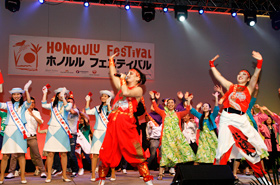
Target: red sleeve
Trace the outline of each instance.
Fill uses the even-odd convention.
[[[178,114],[177,114],[179,118],[180,119],[181,119],[188,114],[189,114],[190,110],[190,106],[187,106],[185,110],[183,111],[178,112]]]
[[[155,111],[157,113],[158,113],[163,119],[165,115],[165,111],[159,108],[155,101],[152,101],[152,104]]]

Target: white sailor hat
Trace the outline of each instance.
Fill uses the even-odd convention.
[[[25,91],[18,87],[16,88],[14,88],[8,92],[11,94],[16,93],[24,93]]]
[[[55,90],[54,91],[56,94],[62,92],[63,88],[61,87]],[[66,89],[65,92],[67,95],[69,92],[69,90]]]
[[[114,95],[111,91],[107,90],[101,90],[100,93],[100,95],[105,94],[111,97],[112,98],[114,98]]]

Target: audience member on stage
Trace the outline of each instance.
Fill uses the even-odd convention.
[[[91,162],[92,166],[92,172],[91,181],[96,181],[95,172],[95,170],[97,166],[99,155],[100,149],[101,147],[106,133],[108,121],[108,117],[111,111],[111,107],[110,102],[111,104],[111,99],[114,98],[114,94],[111,91],[107,90],[101,90],[100,92],[100,96],[101,104],[91,109],[89,108],[90,100],[91,99],[89,95],[86,96],[86,105],[85,109],[87,114],[90,115],[94,115],[96,119],[95,125],[94,126],[94,130],[92,139],[91,154],[93,154],[93,157]],[[116,179],[115,168],[111,168],[111,181],[115,181]]]
[[[162,129],[162,119],[160,115],[155,112],[154,111],[153,107],[150,114],[149,114],[152,119],[147,123],[147,137],[149,141],[149,144],[150,156],[147,161],[148,163],[149,169],[152,162],[155,158],[157,149],[161,150],[160,149],[160,140]]]
[[[215,106],[212,113],[211,112],[211,105],[208,103],[203,103],[205,104],[200,103],[197,105],[197,109],[201,109],[203,113],[200,113],[193,108],[192,107],[190,111],[191,115],[192,114],[199,119],[199,124],[197,133],[198,137],[198,147],[196,155],[196,159],[195,162],[202,164],[213,164],[215,159],[216,151],[218,145],[218,141],[217,136],[215,132],[216,126],[215,119],[217,116],[219,111],[218,100],[219,92],[214,92],[216,93],[212,94],[215,98]],[[188,98],[188,103],[191,107],[190,102],[192,98]]]
[[[218,55],[211,60],[209,62],[211,70],[214,76],[221,84],[227,91],[221,100],[221,103],[223,100],[224,109],[221,115],[220,122],[218,141],[218,148],[216,154],[216,159],[217,164],[227,164],[228,158],[240,158],[240,154],[245,158],[254,171],[257,177],[265,180],[262,173],[263,169],[260,161],[261,160],[260,156],[263,152],[263,150],[268,150],[262,139],[258,133],[251,125],[248,120],[247,116],[245,114],[248,108],[251,99],[251,95],[253,91],[258,80],[262,65],[262,57],[260,53],[253,51],[252,55],[257,61],[257,65],[253,76],[246,70],[241,70],[237,76],[237,80],[238,84],[234,84],[223,77],[214,65],[214,61],[220,56]],[[245,148],[239,144],[242,143],[249,146]]]
[[[269,160],[266,162],[268,169],[272,169],[274,168],[279,169],[278,157],[280,156],[280,149],[278,141],[279,131],[280,133],[279,124],[279,123],[275,121],[280,121],[279,116],[271,111],[265,106],[262,107],[263,110],[268,112],[269,114],[267,119],[264,123],[259,125],[259,129],[261,134],[265,137],[265,140],[264,141],[268,149],[269,156]]]
[[[150,94],[155,112],[162,116],[162,124],[161,147],[161,152],[160,169],[159,173],[158,180],[162,180],[164,169],[165,166],[169,167],[173,167],[179,163],[183,163],[193,161],[195,160],[195,155],[183,134],[180,128],[181,122],[182,117],[189,113],[189,105],[185,111],[175,112],[175,100],[171,98],[167,100],[167,106],[162,110],[158,107],[155,101],[155,95],[153,91],[150,91],[149,95]]]
[[[89,156],[90,152],[90,147],[91,149],[90,142],[92,141],[90,141],[93,135],[89,123],[89,117],[86,113],[80,112],[79,125],[79,130],[76,149],[76,154],[78,162],[79,170],[78,175],[83,175],[84,173],[83,162],[82,160],[84,155],[87,161],[90,165],[91,167],[91,160]],[[86,154],[85,150],[89,150],[88,151]],[[87,148],[83,148],[87,146],[90,146]],[[77,148],[79,151],[79,153],[77,153]],[[86,141],[83,140],[85,139]],[[83,135],[80,135],[81,134]],[[81,142],[83,143],[80,143]],[[84,145],[86,146],[83,146]]]
[[[197,129],[197,125],[193,122],[192,122],[189,114],[187,114],[187,115],[183,117],[182,122],[182,126],[183,134],[187,140],[188,142],[195,154],[197,153],[198,146],[196,142]]]
[[[1,171],[0,184],[3,184],[4,177],[7,164],[10,154],[16,153],[18,156],[19,164],[21,172],[21,183],[27,183],[25,176],[25,165],[26,161],[25,158],[25,154],[27,151],[27,131],[24,126],[26,123],[25,112],[29,107],[31,103],[30,95],[29,94],[28,89],[32,82],[31,80],[24,86],[24,90],[20,88],[14,88],[8,92],[12,95],[11,100],[5,103],[0,103],[0,109],[7,109],[7,118],[5,122],[6,126],[3,139],[2,148],[1,152],[3,155],[1,163]],[[23,93],[25,92],[26,97],[27,101],[23,101]]]
[[[68,159],[68,164],[67,166],[71,168],[72,173],[71,177],[76,177],[78,174],[79,169],[78,164],[77,158],[75,154],[76,145],[77,137],[77,133],[79,121],[79,110],[77,109],[73,95],[73,93],[70,93],[70,97],[67,100],[68,103],[72,104],[72,108],[70,110],[67,119],[71,132],[72,138],[70,138],[70,145],[71,151],[67,153]]]
[[[100,152],[100,158],[102,162],[102,166],[99,167],[99,171],[100,185],[104,185],[107,172],[108,174],[109,167],[117,167],[120,161],[122,156],[134,167],[138,167],[139,172],[146,184],[151,185],[153,177],[150,174],[146,161],[145,155],[143,150],[141,144],[140,138],[137,131],[135,122],[136,122],[135,118],[133,114],[137,111],[137,107],[138,103],[141,99],[143,94],[143,89],[139,86],[145,83],[146,79],[145,75],[141,73],[138,69],[131,69],[127,75],[121,73],[120,77],[114,76],[117,72],[113,58],[118,54],[115,54],[109,58],[109,66],[110,76],[115,87],[119,91],[114,101],[113,110],[110,114],[108,118],[109,122],[108,122],[106,134]]]
[[[72,138],[71,131],[69,127],[67,119],[69,112],[72,108],[72,104],[66,101],[66,95],[70,92],[65,88],[59,88],[54,91],[56,93],[54,101],[50,103],[47,103],[47,96],[48,90],[45,85],[42,90],[43,92],[42,107],[46,109],[51,110],[51,117],[48,123],[49,127],[47,133],[45,143],[43,150],[44,151],[48,152],[47,161],[47,178],[44,182],[51,182],[51,177],[53,160],[55,152],[59,152],[61,157],[62,175],[62,179],[66,182],[70,182],[71,180],[67,178],[66,172],[67,166],[67,152],[71,152],[70,143],[70,138]]]

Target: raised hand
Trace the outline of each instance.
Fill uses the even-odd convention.
[[[30,80],[25,84],[24,89],[26,91],[28,91],[28,89],[32,83],[32,81]]]
[[[155,98],[158,99],[160,98],[160,93],[158,91],[155,95]]]
[[[182,91],[178,91],[177,93],[177,97],[181,100],[183,98],[183,94]]]
[[[215,98],[219,98],[218,97],[220,93],[218,92],[216,92],[212,94]]]
[[[202,102],[201,102],[197,104],[196,108],[197,110],[201,108],[203,104]]]
[[[153,91],[149,91],[149,93],[151,97],[151,99],[154,99],[155,97],[155,95]]]
[[[90,101],[90,99],[91,99],[89,95],[88,94],[85,98],[86,101]]]
[[[214,87],[214,91],[216,91],[222,94],[223,94],[223,90],[221,85],[219,86],[220,85],[215,85]]]
[[[45,95],[48,91],[48,88],[45,86],[43,86],[42,91]]]
[[[262,60],[263,59],[261,54],[259,52],[253,51],[252,52],[252,57],[258,60]]]

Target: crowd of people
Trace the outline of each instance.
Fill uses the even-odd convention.
[[[247,70],[241,70],[237,76],[237,84],[232,83],[223,77],[213,64],[219,55],[209,61],[210,68],[214,76],[221,86],[215,85],[213,95],[215,99],[214,109],[208,102],[200,102],[195,108],[191,105],[194,94],[177,92],[178,102],[176,107],[176,98],[164,98],[160,101],[160,93],[154,90],[149,92],[152,104],[149,114],[147,113],[141,85],[145,85],[146,77],[139,69],[130,69],[127,75],[117,73],[114,61],[115,54],[109,58],[109,70],[112,83],[118,91],[116,95],[111,90],[100,90],[100,104],[90,109],[91,93],[85,97],[85,107],[83,112],[76,107],[73,93],[64,87],[56,89],[54,96],[47,104],[48,85],[43,87],[42,107],[50,111],[50,117],[47,130],[40,130],[40,125],[44,122],[39,112],[35,107],[35,99],[31,97],[28,90],[33,81],[26,83],[24,89],[16,88],[10,89],[11,100],[0,104],[0,110],[1,122],[0,145],[2,154],[0,184],[4,182],[5,171],[10,157],[9,172],[5,179],[13,178],[18,162],[20,171],[21,183],[27,183],[25,176],[25,154],[29,146],[33,164],[36,168],[35,172],[45,179],[45,183],[50,183],[54,174],[62,173],[62,180],[66,182],[72,181],[67,176],[67,169],[71,168],[73,178],[84,174],[83,163],[83,156],[91,166],[91,181],[98,181],[100,185],[104,185],[107,174],[111,170],[111,181],[117,180],[115,168],[121,163],[128,163],[133,167],[137,168],[141,177],[147,185],[152,185],[153,177],[150,173],[149,169],[156,158],[159,169],[158,180],[163,180],[165,168],[169,167],[171,175],[175,173],[174,168],[180,164],[195,165],[225,165],[234,158],[233,175],[237,179],[237,170],[241,161],[247,164],[246,172],[249,176],[249,165],[259,180],[267,184],[265,176],[267,173],[265,169],[279,168],[278,160],[280,149],[278,142],[280,116],[270,110],[265,106],[255,104],[259,88],[257,84],[263,61],[260,53],[253,51],[252,55],[257,61],[257,65],[252,76]],[[45,165],[39,152],[36,133],[46,133],[43,155],[47,157]],[[89,124],[89,115],[94,115],[96,121],[92,129]],[[138,117],[145,114],[145,123],[139,124]],[[126,167],[122,167],[123,173],[127,173]],[[149,149],[149,156],[147,159],[147,149]],[[26,100],[22,98],[25,93]],[[226,94],[222,91],[226,88]]]

